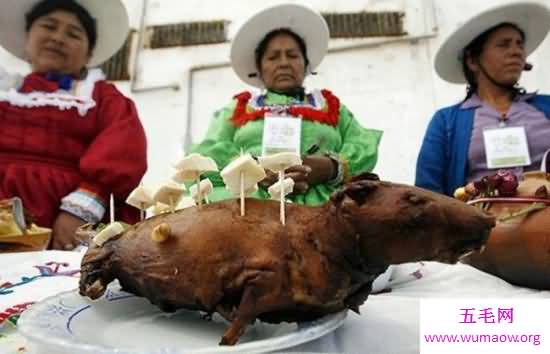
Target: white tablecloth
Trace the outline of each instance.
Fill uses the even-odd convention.
[[[78,252],[52,251],[35,252],[4,254],[0,254],[0,354],[26,353],[24,340],[18,335],[14,323],[14,318],[23,308],[31,303],[40,301],[57,293],[74,289],[78,287],[80,262],[83,254]]]
[[[550,298],[550,291],[539,291],[513,286],[499,279],[479,271],[467,265],[448,265],[432,262],[400,265],[395,267],[389,286],[390,291],[370,296],[365,304],[360,308],[361,315],[350,312],[344,324],[337,330],[317,340],[285,351],[295,353],[304,352],[335,353],[417,354],[419,350],[419,301],[424,298],[492,298]],[[7,313],[17,312],[18,306],[38,301],[61,292],[76,288],[78,284],[78,270],[82,253],[74,252],[44,251],[46,252],[10,254],[0,255],[0,314],[4,314],[0,323],[0,353],[26,353],[24,339],[20,337],[11,321],[5,319]]]

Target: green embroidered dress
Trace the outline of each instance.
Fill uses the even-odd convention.
[[[293,116],[302,116],[301,151],[303,155],[314,145],[319,146],[318,154],[332,153],[337,154],[344,163],[347,177],[372,171],[377,161],[378,147],[382,135],[381,131],[363,128],[352,114],[336,97],[326,90],[317,91],[304,95],[303,100],[269,91],[262,95],[254,96],[247,92],[235,96],[236,100],[215,113],[204,140],[193,147],[191,152],[199,153],[213,158],[221,171],[225,167],[243,151],[254,156],[260,156],[262,151],[263,115],[273,109],[284,109]],[[323,204],[340,185],[327,183],[311,186],[305,194],[291,195],[290,198],[293,202],[313,206]],[[210,201],[214,201],[236,197],[227,190],[219,173],[208,173],[203,176],[211,179],[215,189],[209,196]],[[259,189],[253,197],[266,199],[270,197],[266,190]]]

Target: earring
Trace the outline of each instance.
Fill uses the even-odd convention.
[[[87,77],[88,73],[88,69],[87,67],[83,67],[80,71],[80,75],[79,79],[85,79]]]

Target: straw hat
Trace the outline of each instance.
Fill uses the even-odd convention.
[[[97,42],[87,66],[91,67],[96,66],[108,60],[125,43],[129,29],[128,15],[124,6],[120,0],[73,0],[87,10],[91,17],[95,18],[97,25]],[[25,15],[42,0],[3,0],[1,5],[3,10],[0,13],[0,45],[10,53],[19,58],[26,60],[25,51],[26,34],[25,25]]]
[[[232,42],[230,57],[233,69],[241,80],[250,85],[260,88],[264,86],[257,69],[255,58],[255,51],[258,45],[267,34],[278,29],[288,29],[300,36],[305,41],[309,62],[309,72],[313,71],[322,61],[328,50],[329,32],[327,23],[319,13],[305,6],[296,4],[284,4],[268,8],[256,14],[245,23],[238,31]]]
[[[550,28],[550,11],[546,6],[533,2],[522,2],[498,6],[485,11],[468,20],[449,36],[439,49],[435,58],[435,69],[437,73],[442,79],[452,83],[462,84],[466,82],[463,71],[462,64],[464,49],[478,36],[490,29],[502,23],[513,23],[525,33],[525,48],[527,55],[531,54],[540,44],[545,38]]]

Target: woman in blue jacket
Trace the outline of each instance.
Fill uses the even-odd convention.
[[[544,163],[545,153],[550,147],[550,96],[528,93],[517,85],[523,71],[532,69],[532,65],[526,62],[526,57],[534,51],[546,36],[550,27],[550,10],[543,5],[531,3],[517,3],[510,5],[500,6],[484,12],[469,20],[446,40],[436,55],[435,68],[439,76],[448,82],[468,85],[466,98],[458,104],[437,111],[430,122],[417,161],[415,185],[452,196],[456,188],[500,169],[511,169],[517,176],[527,171],[538,170]]]

